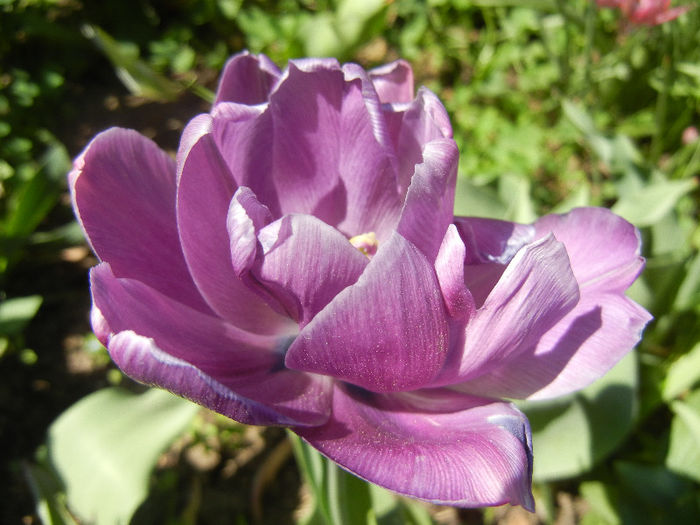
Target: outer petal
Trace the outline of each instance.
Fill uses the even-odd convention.
[[[369,71],[369,75],[382,103],[410,103],[414,97],[414,81],[412,69],[406,61],[402,60],[398,60],[376,68]]]
[[[360,477],[402,494],[444,504],[471,507],[512,503],[534,510],[534,504],[530,489],[532,458],[530,431],[526,417],[511,405],[443,390],[418,391],[410,393],[383,395],[372,394],[349,387],[337,386],[334,394],[332,416],[324,426],[294,430],[327,456]]]
[[[382,245],[356,284],[345,289],[304,328],[287,353],[287,367],[330,375],[373,391],[399,391],[419,388],[429,382],[439,371],[446,357],[448,343],[446,315],[439,286],[432,266],[414,246],[397,233],[390,240]]]
[[[266,56],[262,54],[256,56],[245,51],[232,57],[225,66],[219,82],[215,101],[215,105],[221,102],[233,102],[250,105],[262,103],[266,101],[272,89],[280,76],[280,72],[276,65]]]
[[[235,183],[210,134],[202,127],[202,135],[187,152],[180,155],[184,160],[179,168],[177,218],[182,245],[191,274],[210,306],[221,316],[242,328],[262,333],[279,333],[289,329],[288,321],[269,306],[243,283],[232,266],[227,227],[227,218],[230,202],[236,188]]]
[[[165,294],[202,311],[209,311],[191,278],[180,246],[175,217],[175,163],[150,140],[131,130],[113,128],[96,136],[77,159],[69,180],[75,211],[96,254],[101,260],[109,262],[116,275],[137,279]]]
[[[397,230],[400,234],[419,248],[430,261],[434,261],[440,248],[442,239],[453,218],[454,198],[458,159],[457,145],[450,139],[439,139],[427,144],[423,152],[423,162],[417,165],[406,198]]]
[[[609,294],[604,296],[589,294],[584,288],[581,300],[577,307],[545,334],[537,344],[505,364],[490,371],[487,375],[476,378],[458,386],[461,391],[478,393],[482,395],[514,398],[545,399],[564,395],[583,388],[606,373],[611,368],[639,342],[643,328],[652,317],[644,309],[629,299],[619,294]]]
[[[512,260],[498,282],[466,328],[464,349],[458,369],[451,368],[444,371],[437,384],[449,384],[457,381],[489,374],[491,370],[513,359],[536,343],[546,332],[572,310],[579,300],[579,290],[570,268],[564,247],[550,236],[523,248]]]
[[[368,258],[352,246],[341,233],[314,217],[306,215],[288,215],[261,229],[258,236],[264,252],[260,263],[253,271],[253,275],[285,305],[291,316],[304,326],[342,290],[355,283],[369,262]]]
[[[641,240],[639,232],[633,225],[605,208],[578,208],[565,215],[546,215],[535,223],[537,237],[543,237],[551,233],[561,242],[565,244],[575,276],[581,288],[592,287],[604,292],[624,292],[638,276],[644,266],[644,259],[640,256]]]
[[[554,234],[566,247],[574,274],[579,283],[581,298],[577,306],[527,350],[502,366],[491,370],[487,376],[476,378],[461,386],[461,390],[502,397],[541,399],[563,395],[584,387],[607,372],[640,340],[642,329],[651,317],[644,309],[623,295],[625,289],[634,281],[644,264],[639,254],[639,234],[633,226],[605,209],[586,208],[575,210],[564,216],[552,215],[543,217],[535,223],[538,236]]]
[[[140,381],[165,388],[244,423],[259,424],[309,425],[322,423],[328,417],[330,401],[330,385],[326,379],[284,369],[282,362],[285,347],[290,343],[286,338],[255,335],[235,328],[217,318],[202,314],[172,300],[137,281],[115,278],[107,264],[101,264],[91,271],[94,319],[99,321],[96,330],[108,348],[113,359],[126,374]]]

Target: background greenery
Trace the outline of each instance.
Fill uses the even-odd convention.
[[[700,143],[690,127],[700,125],[700,8],[659,27],[630,27],[614,10],[600,10],[588,0],[279,0],[125,0],[110,2],[71,0],[0,0],[0,448],[3,458],[0,479],[7,480],[0,515],[5,523],[281,523],[327,519],[339,523],[693,523],[700,513],[700,248],[698,217]],[[528,222],[541,214],[582,205],[606,205],[641,228],[648,267],[630,294],[656,316],[639,347],[606,377],[580,394],[550,403],[525,405],[535,433],[536,516],[508,508],[473,511],[434,508],[397,500],[338,471],[276,429],[244,427],[160,392],[147,392],[122,376],[89,331],[86,271],[94,262],[73,219],[64,179],[71,160],[97,131],[115,124],[136,128],[172,152],[186,120],[207,109],[218,73],[229,55],[244,48],[266,53],[281,66],[292,56],[330,55],[371,67],[402,56],[413,65],[417,82],[434,89],[449,110],[461,153],[456,213]],[[293,447],[302,468],[301,477],[291,457]]]

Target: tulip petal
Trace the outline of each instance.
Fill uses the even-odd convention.
[[[287,309],[291,317],[297,320],[302,328],[339,293],[348,286],[355,283],[369,262],[368,258],[352,246],[341,233],[314,217],[306,215],[288,215],[261,229],[258,235],[264,254],[261,262],[253,271],[255,278],[274,294]]]
[[[268,208],[260,203],[255,195],[249,188],[239,187],[231,200],[227,220],[227,230],[229,235],[231,256],[233,268],[238,277],[243,276],[252,266],[257,254],[258,242],[257,235],[260,229],[272,222],[272,216]]]
[[[534,224],[538,237],[543,237],[551,233],[565,245],[574,274],[581,288],[591,287],[608,292],[624,292],[638,276],[644,265],[644,259],[640,256],[641,240],[638,230],[628,222],[604,208],[578,208],[565,215],[548,215],[541,218]]]
[[[410,103],[414,97],[414,81],[412,69],[406,61],[402,60],[398,60],[373,69],[368,72],[371,80],[377,92],[381,103]]]
[[[340,292],[301,332],[287,353],[286,363],[288,367],[332,376],[375,392],[386,392],[419,388],[431,381],[439,371],[446,357],[448,342],[446,314],[438,282],[432,266],[416,247],[398,234],[394,234],[391,239],[382,245],[361,276],[357,283]]]
[[[465,264],[465,247],[455,226],[450,224],[442,241],[435,263],[435,269],[447,310],[451,317],[466,324],[467,320],[473,316],[476,310],[474,300],[464,281]]]
[[[181,242],[190,271],[200,291],[214,311],[227,320],[242,328],[262,333],[279,333],[290,328],[289,320],[276,312],[244,283],[234,269],[231,259],[229,235],[227,229],[227,216],[236,185],[210,133],[202,126],[202,135],[182,157],[184,161],[179,167],[177,198],[177,216]]]
[[[470,217],[455,217],[454,222],[466,247],[466,265],[476,265],[484,263],[495,263],[506,265],[522,247],[535,240],[536,229],[532,226],[493,219]]]
[[[581,296],[577,305],[525,351],[480,377],[476,377],[458,387],[463,391],[498,397],[543,399],[564,395],[586,386],[612,368],[640,339],[642,330],[651,317],[644,309],[624,296],[623,292],[637,276],[644,264],[640,255],[639,234],[633,226],[607,210],[599,208],[581,208],[564,215],[549,215],[538,220],[534,225],[536,237],[553,235],[565,245],[573,273],[578,282]],[[462,238],[479,239],[492,239],[490,245],[482,241],[473,241],[482,259],[494,258],[500,252],[506,256],[530,235],[526,230],[508,232],[508,223],[502,223],[502,236],[495,235],[497,225],[484,219],[460,220]]]
[[[409,104],[394,104],[385,106],[385,117],[390,135],[399,161],[398,184],[400,194],[405,194],[413,176],[415,165],[422,162],[423,151],[424,145],[434,140],[452,137],[452,130],[448,114],[437,96],[426,88],[422,86],[418,91],[416,98]]]
[[[469,217],[456,217],[454,222],[465,246],[465,283],[469,289],[478,308],[482,305],[491,292],[505,270],[507,265],[521,248],[535,239],[535,228],[530,225],[525,225],[499,220]]]
[[[651,317],[642,307],[620,294],[603,294],[589,293],[584,287],[579,304],[541,338],[536,345],[486,374],[459,385],[459,390],[489,396],[529,399],[546,399],[561,396],[583,388],[606,373],[637,344],[641,337],[642,330]]]
[[[353,387],[336,386],[333,398],[332,416],[323,426],[294,430],[324,454],[357,476],[402,494],[441,504],[475,507],[508,503],[519,504],[532,511],[535,505],[530,490],[532,459],[530,431],[527,418],[512,405],[440,389],[398,394],[372,394]]]
[[[265,102],[280,76],[280,70],[268,57],[262,54],[256,56],[245,51],[233,56],[226,64],[221,75],[214,105],[224,102],[234,102],[242,104],[253,105]]]
[[[116,275],[140,280],[158,291],[201,311],[210,311],[194,284],[187,267],[180,245],[175,218],[176,187],[175,180],[176,164],[151,141],[133,130],[112,128],[96,136],[77,159],[68,179],[76,213],[94,251],[101,260],[109,262]]]
[[[445,370],[437,384],[447,384],[487,374],[496,367],[512,359],[532,346],[551,328],[575,307],[579,299],[579,289],[570,267],[564,246],[551,236],[535,242],[521,249],[512,260],[486,300],[467,325],[465,336],[465,344],[459,369]]]
[[[397,191],[394,152],[380,143],[381,133],[378,128],[381,123],[368,110],[367,93],[360,78],[348,81],[341,69],[302,68],[305,63],[291,62],[288,71],[270,98],[268,110],[272,116],[271,133],[273,166],[272,175],[280,202],[281,214],[299,213],[310,214],[337,228],[349,237],[373,231],[381,241],[387,238],[398,217],[401,201]],[[308,92],[315,93],[316,97],[300,96]]]
[[[236,328],[215,317],[202,314],[172,300],[136,280],[115,278],[108,264],[100,264],[91,271],[94,318],[99,320],[99,330],[112,358],[127,375],[140,381],[165,388],[244,423],[256,424],[313,425],[323,423],[329,415],[331,389],[328,381],[324,378],[285,369],[282,362],[288,338],[256,335]]]
[[[264,104],[253,107],[231,103],[220,103],[212,110],[212,134],[219,150],[238,186],[245,186],[250,188],[261,202],[264,202],[274,216],[278,217],[281,213],[276,190],[271,175],[273,166],[270,151],[272,147],[270,140],[272,133],[272,119]]]
[[[434,261],[448,226],[453,220],[454,195],[457,171],[458,153],[456,144],[450,139],[440,139],[428,143],[423,150],[423,161],[415,167],[415,172],[408,190],[397,229],[400,234],[419,248],[430,261]]]

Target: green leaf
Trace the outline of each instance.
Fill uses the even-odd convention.
[[[675,206],[679,199],[697,186],[697,182],[693,179],[683,180],[661,181],[644,186],[636,191],[622,194],[617,203],[613,206],[612,211],[638,226],[642,227],[651,225],[658,221]]]
[[[141,395],[136,395],[122,389],[108,388],[89,395],[66,410],[50,427],[48,445],[50,460],[66,488],[68,507],[83,522],[89,522],[97,525],[127,523],[136,509],[147,496],[150,474],[160,455],[175,438],[182,433],[198,409],[197,405],[161,390],[151,390]]]
[[[698,503],[693,484],[688,480],[676,475],[661,465],[640,463],[628,461],[616,461],[614,467],[620,490],[618,505],[622,523],[628,523],[638,525],[653,524],[663,525],[673,523],[684,524],[696,523],[698,514]]]
[[[700,255],[696,254],[689,264],[687,272],[680,285],[673,305],[674,309],[679,311],[692,309],[700,305]]]
[[[287,434],[292,446],[296,461],[302,475],[309,486],[314,497],[315,508],[305,523],[312,522],[315,514],[319,514],[322,521],[327,524],[331,523],[329,504],[326,493],[324,489],[326,472],[324,466],[324,459],[322,455],[313,449],[298,436],[288,429]]]
[[[534,481],[545,481],[576,476],[586,472],[616,449],[631,429],[637,410],[636,394],[638,385],[636,355],[631,351],[627,356],[602,378],[576,394],[555,400],[540,402],[524,402],[518,403],[528,416],[533,431],[534,465]]]
[[[677,397],[694,386],[696,383],[700,382],[700,343],[698,343],[687,353],[671,364],[668,370],[664,384],[662,397],[666,401],[670,401]]]
[[[454,212],[455,216],[473,216],[503,219],[507,211],[506,207],[501,201],[496,193],[489,186],[477,186],[465,177],[458,177],[456,189]]]
[[[24,474],[32,492],[35,502],[35,510],[43,525],[77,525],[77,523],[66,508],[61,486],[50,471],[50,470],[42,466],[30,464],[24,464]]]
[[[591,509],[584,517],[583,524],[591,524],[596,523],[600,525],[620,525],[621,522],[616,510],[614,501],[612,500],[609,489],[606,485],[599,481],[582,482],[579,489],[582,496]]]
[[[675,415],[672,421],[668,454],[666,458],[666,466],[675,473],[689,477],[700,483],[700,390],[696,390],[684,401],[675,401],[671,403],[671,408]]]
[[[557,9],[556,0],[471,0],[471,4],[480,7],[526,7],[536,9],[552,11]]]
[[[32,295],[18,298],[6,299],[0,303],[0,335],[10,336],[20,334],[26,326],[36,314],[43,301],[42,297],[38,295]]]
[[[138,57],[138,51],[121,44],[100,28],[93,25],[85,24],[82,29],[84,35],[95,43],[97,47],[101,50],[114,66],[117,75],[123,83],[133,94],[157,101],[170,101],[175,100],[183,89],[180,85],[153,70],[149,65]]]
[[[500,218],[521,223],[529,223],[535,221],[536,217],[530,193],[531,189],[530,181],[526,177],[513,174],[504,174],[499,180],[499,193],[501,201],[506,204],[506,212],[505,216]]]
[[[335,12],[321,12],[310,18],[300,27],[300,37],[303,42],[306,54],[310,56],[333,56],[340,57],[347,56],[353,48],[360,43],[372,19],[384,9],[386,2],[382,0],[342,0]]]
[[[39,161],[39,169],[14,192],[8,202],[8,212],[4,228],[5,235],[9,237],[25,237],[32,233],[57,201],[64,183],[64,179],[71,166],[70,158],[64,146],[54,138]]]
[[[332,461],[325,459],[327,476],[326,490],[328,491],[328,497],[330,514],[333,525],[351,525],[360,524],[367,521],[371,511],[371,501],[368,483],[342,469]]]

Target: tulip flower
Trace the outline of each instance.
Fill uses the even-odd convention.
[[[100,262],[91,272],[92,327],[120,369],[136,380],[169,390],[245,424],[286,426],[351,473],[399,493],[442,504],[473,507],[511,502],[533,509],[531,490],[532,450],[528,420],[507,398],[545,399],[582,388],[606,372],[636,344],[650,315],[623,294],[643,267],[638,230],[607,210],[592,208],[544,217],[531,225],[453,216],[458,153],[445,109],[434,94],[423,87],[414,94],[412,70],[403,60],[370,71],[330,59],[292,60],[282,72],[266,56],[243,53],[232,58],[225,67],[211,112],[195,117],[185,128],[175,160],[134,130],[111,129],[97,135],[77,159],[69,178],[75,212]]]
[[[693,6],[688,5],[671,8],[671,0],[595,0],[599,7],[619,8],[624,16],[632,25],[644,25],[651,26],[658,25],[673,20],[691,9]]]

